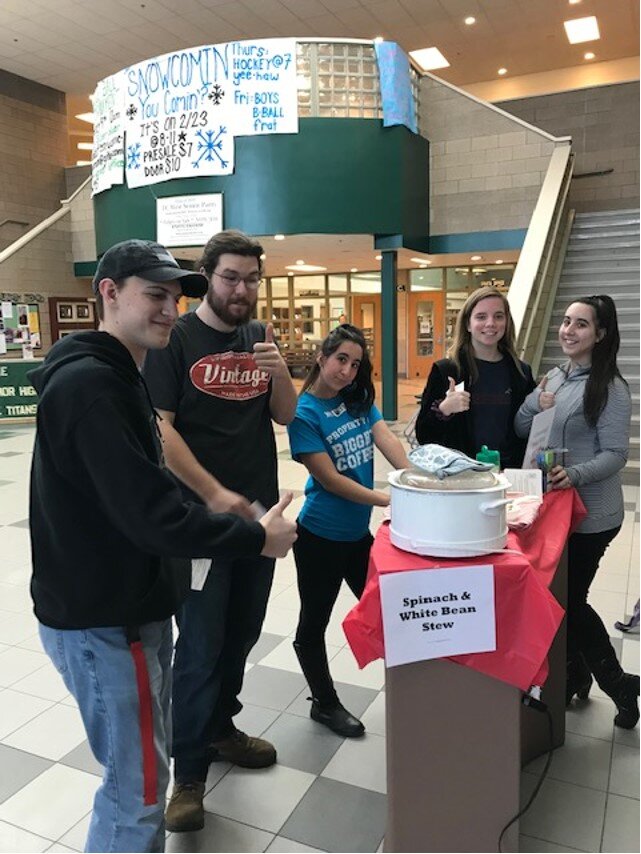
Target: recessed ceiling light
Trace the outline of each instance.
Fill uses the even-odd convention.
[[[595,58],[595,54],[592,52],[586,52],[584,55],[584,59],[587,60],[591,60]]]
[[[582,1],[580,0],[569,0],[569,4],[572,5],[576,5],[580,3]]]
[[[420,269],[424,269],[428,267],[427,263],[422,263],[424,264],[420,264],[419,267]]]
[[[358,272],[358,268],[351,268],[350,271],[352,273],[354,273]]]
[[[504,264],[503,259],[498,259],[494,262],[497,264]]]
[[[375,258],[375,260],[379,261],[382,260],[382,255],[376,255]]]
[[[260,259],[264,261],[266,258],[267,257],[265,253],[263,253],[260,255]]]
[[[77,148],[81,150],[85,150],[92,151],[94,147],[93,143],[87,142],[78,142],[77,144]]]
[[[83,113],[75,115],[75,119],[76,118],[87,123],[94,124],[94,112],[86,112],[88,113]]]
[[[474,255],[469,259],[472,261],[478,261],[482,259],[482,256],[478,255]]]
[[[381,36],[376,36],[373,41],[374,41],[375,44],[379,44],[383,42],[384,40],[385,39]]]
[[[420,264],[430,264],[433,263],[429,260],[425,258],[411,257],[410,260],[415,263]]]
[[[292,276],[295,274],[291,271],[286,275],[291,276]]]
[[[285,235],[283,234],[275,234],[274,237],[275,240],[280,241],[285,239]]]
[[[413,51],[410,51],[410,55],[417,63],[423,71],[428,71],[448,67],[451,65],[436,47],[427,48]]]
[[[301,259],[300,259],[296,261],[296,265],[300,266],[305,264],[305,261]]]
[[[502,67],[498,69],[498,75],[502,76],[506,74],[507,74],[508,69],[504,67]]]
[[[77,160],[76,162],[76,166],[80,166],[91,165],[91,161],[85,160]]]
[[[564,25],[569,42],[572,44],[580,43],[600,39],[600,34],[597,20],[595,16],[590,16],[566,21],[565,20]]]
[[[285,269],[290,270],[294,270],[297,272],[322,272],[327,270],[327,268],[323,266],[314,265],[303,262],[297,261],[295,265],[286,265]]]
[[[476,23],[476,18],[472,16],[469,16],[464,19],[464,23],[469,26],[470,25],[472,25]]]

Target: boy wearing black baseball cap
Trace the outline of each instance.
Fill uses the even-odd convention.
[[[168,728],[172,644],[171,617],[189,590],[190,557],[284,556],[295,538],[295,525],[281,515],[292,497],[288,495],[256,523],[231,514],[211,514],[205,507],[184,503],[176,484],[164,468],[156,419],[140,370],[148,349],[165,347],[177,315],[176,303],[182,293],[202,297],[208,286],[205,276],[182,269],[164,247],[149,241],[129,240],[110,248],[100,260],[93,283],[100,320],[100,331],[80,332],[58,341],[30,378],[40,397],[31,478],[30,513],[33,571],[31,590],[43,645],[78,703],[93,753],[106,770],[95,797],[86,851],[164,851],[164,800],[168,777]]]

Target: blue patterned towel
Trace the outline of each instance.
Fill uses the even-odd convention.
[[[417,447],[408,454],[408,458],[413,465],[435,475],[441,480],[450,475],[455,475],[468,470],[473,471],[485,472],[493,469],[491,464],[479,462],[458,451],[436,444],[428,444]]]

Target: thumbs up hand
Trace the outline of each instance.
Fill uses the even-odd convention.
[[[254,357],[257,367],[262,370],[267,372],[270,376],[289,375],[287,367],[274,340],[274,328],[271,322],[265,326],[265,338],[264,342],[257,342],[253,345]]]
[[[448,389],[446,393],[446,397],[439,403],[439,409],[443,415],[448,416],[466,411],[470,408],[471,397],[469,392],[464,390],[456,390],[456,380],[452,377],[448,377]]]
[[[295,522],[288,519],[282,514],[292,501],[293,496],[292,492],[286,492],[278,503],[271,508],[260,520],[260,524],[265,528],[265,542],[261,554],[268,557],[277,558],[285,557],[287,553],[297,538],[297,527]]]
[[[542,379],[538,386],[539,392],[539,406],[542,411],[551,408],[555,405],[555,396],[553,392],[545,391],[548,379],[546,374]]]

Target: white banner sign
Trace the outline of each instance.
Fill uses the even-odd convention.
[[[234,42],[231,47],[233,98],[236,115],[233,128],[236,135],[247,135],[298,132],[298,114],[296,60],[296,43],[294,39],[267,39],[253,42]]]
[[[150,59],[125,69],[126,175],[128,186],[133,188],[176,178],[231,174],[234,169],[234,136],[239,135],[297,132],[298,126],[295,39],[268,39],[195,47]]]
[[[223,228],[222,203],[222,194],[208,194],[162,198],[157,199],[157,223],[156,238],[158,242],[167,247],[180,246],[201,246],[207,242],[212,235],[220,232]]]
[[[124,182],[124,159],[123,90],[124,74],[120,72],[99,82],[92,98],[94,117],[94,128],[92,162],[92,195]]]
[[[386,666],[390,667],[411,662],[471,653],[492,651],[496,649],[494,582],[494,568],[490,565],[480,565],[418,570],[381,574],[380,581]]]

